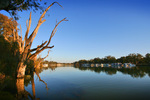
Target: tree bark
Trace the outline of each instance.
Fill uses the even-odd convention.
[[[23,62],[20,62],[17,72],[17,78],[24,78],[25,73],[26,65],[23,64]]]
[[[17,74],[17,78],[21,78],[24,77],[25,73],[26,66],[24,62],[25,62],[30,59],[30,60],[34,60],[35,57],[44,50],[47,49],[51,49],[55,46],[49,46],[52,38],[55,34],[57,30],[57,26],[63,21],[67,21],[66,18],[63,19],[57,23],[56,24],[52,32],[51,33],[50,37],[48,42],[46,41],[40,45],[36,48],[32,49],[31,48],[33,41],[37,34],[38,30],[42,23],[43,23],[47,20],[43,19],[46,13],[50,8],[52,6],[56,3],[60,6],[62,7],[58,2],[54,2],[47,8],[46,9],[40,17],[39,21],[38,21],[37,25],[32,33],[28,36],[31,25],[31,12],[30,15],[29,20],[27,20],[27,28],[24,39],[25,40],[21,41],[19,40],[23,38],[21,37],[20,39],[18,34],[17,31],[12,33],[14,33],[13,37],[14,35],[14,40],[18,42],[20,44],[19,47],[20,45],[19,49],[20,47],[21,60],[18,65]],[[34,50],[35,52],[31,54],[31,52],[33,52]],[[29,55],[30,54],[32,55]]]

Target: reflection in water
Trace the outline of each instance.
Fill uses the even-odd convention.
[[[93,71],[97,73],[104,72],[109,75],[112,75],[117,73],[117,71],[123,73],[124,74],[128,74],[132,76],[134,78],[139,78],[140,77],[141,78],[145,76],[147,74],[150,78],[150,66],[140,66],[140,67],[126,68],[119,68],[121,69],[115,68],[113,68],[109,67],[111,68],[105,67],[75,67],[81,70],[88,70]]]
[[[25,78],[20,78],[16,79],[17,95],[16,99],[17,98],[19,100],[25,99],[24,100],[30,99],[35,100],[36,99],[35,94],[35,87],[34,78],[34,74],[33,72],[33,76],[31,79],[31,77],[27,79],[30,80],[30,81],[25,81],[27,82],[30,82],[31,81],[32,84],[32,88],[33,96],[27,91],[26,92],[24,85],[25,87],[24,83],[26,82],[24,82]]]
[[[103,72],[109,75],[117,74],[117,72],[120,72],[124,74],[128,74],[132,76],[131,77],[135,78],[139,78],[140,77],[141,78],[145,76],[147,74],[150,78],[150,66],[138,66],[130,68],[119,68],[105,67],[77,67],[73,66],[71,67],[77,68],[82,71],[84,71],[88,70],[93,71],[97,73],[99,73]],[[53,66],[51,67],[42,69],[42,72],[44,70],[51,69],[52,71],[56,69],[57,67],[58,66]],[[64,67],[63,65],[62,67]]]
[[[43,73],[40,74],[49,79],[47,83],[50,89],[47,98],[44,92],[42,95],[44,96],[40,96],[40,99],[45,100],[43,99],[62,100],[73,100],[92,100],[90,99],[99,100],[108,100],[112,99],[117,100],[132,100],[136,99],[137,100],[139,99],[150,100],[146,98],[150,98],[149,94],[150,90],[149,86],[150,86],[148,78],[143,76],[148,76],[150,72],[150,67],[137,67],[129,69],[105,68],[90,67],[88,68],[82,67],[76,68],[78,67],[55,67],[53,66],[52,68],[43,69]],[[49,69],[53,70],[50,73]],[[47,77],[43,74],[46,73]],[[112,75],[112,77],[109,76]],[[136,78],[141,78],[139,79]]]
[[[31,81],[32,85],[33,98],[34,100],[36,97],[35,93],[36,94],[35,92],[35,88],[34,77],[34,73],[33,71],[33,76]]]
[[[27,100],[31,99],[33,100],[37,100],[40,98],[36,98],[35,86],[34,79],[34,73],[33,71],[33,75],[29,76],[31,75],[26,75],[25,78],[20,78],[14,79],[10,77],[7,77],[4,79],[1,78],[0,81],[0,100]],[[34,95],[32,95],[27,91],[25,90],[25,86],[28,86],[30,83],[32,86],[32,94]],[[39,77],[39,81],[43,82],[46,86],[47,91],[48,90],[47,83],[42,80],[39,75],[39,72],[42,72],[40,71],[38,72],[35,72],[38,77]]]
[[[35,71],[35,72],[39,79],[39,81],[43,82],[46,86],[47,91],[48,91],[48,87],[46,82],[41,79],[38,72]]]
[[[104,93],[108,93],[109,96],[110,94],[111,88],[115,89],[117,94],[119,94],[120,88],[121,90],[122,88],[122,93],[126,93],[130,91],[130,88],[132,92],[141,93],[140,91],[144,91],[146,96],[150,91],[146,89],[148,85],[149,87],[148,80],[143,76],[149,76],[150,78],[150,67],[148,66],[136,67],[127,69],[127,68],[118,69],[116,68],[86,67],[52,67],[45,68],[38,70],[37,70],[32,74],[34,75],[28,75],[24,78],[20,79],[13,79],[9,77],[6,77],[4,81],[4,79],[0,80],[0,100],[6,99],[10,100],[30,99],[34,100],[41,99],[53,99],[57,100],[62,99],[60,100],[73,99],[77,100],[82,99],[88,99],[88,96],[96,98],[101,98],[99,97],[106,98],[103,96],[107,94]],[[138,81],[133,80],[125,80],[125,81],[121,83],[121,81],[113,78],[114,81],[110,81],[109,79],[108,83],[105,79],[106,76],[106,80],[109,75],[113,75],[115,78],[118,74],[118,72],[121,72],[124,76],[125,78],[128,74],[129,75],[135,79],[137,78],[141,78],[142,83],[138,84],[137,85]],[[37,76],[40,82],[44,83],[44,86],[46,86],[46,89],[42,89],[39,85],[36,87],[35,82],[35,75]],[[44,74],[45,71],[49,72],[48,73],[46,77],[47,80],[43,80],[40,78],[44,78],[39,75],[39,73]],[[45,95],[43,91],[49,91],[48,97],[46,98],[44,97]],[[118,98],[113,94],[109,97],[116,98]],[[24,88],[29,86],[33,87],[29,89]],[[98,95],[96,94],[100,92],[100,93],[104,95]],[[106,75],[102,76],[104,75],[100,73],[106,73]],[[121,85],[117,85],[120,84],[115,81],[119,81]],[[130,84],[134,81],[135,81],[135,84]],[[134,90],[139,89],[139,92],[136,91]],[[53,70],[50,73],[49,70]],[[99,73],[95,74],[91,72]],[[52,89],[48,90],[48,87]],[[35,92],[35,89],[39,90]],[[84,77],[84,72],[86,73]],[[127,81],[129,83],[124,83]],[[136,87],[131,87],[134,85]],[[121,94],[120,94],[120,95],[125,96]],[[79,77],[82,76],[82,78]],[[41,93],[41,95],[38,94]],[[142,84],[145,83],[144,85]]]

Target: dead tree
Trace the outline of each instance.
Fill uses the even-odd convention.
[[[36,59],[38,58],[36,56],[34,60],[35,66],[34,64],[34,69],[39,69],[40,68],[40,64],[44,61],[44,59],[48,57],[50,50],[49,50],[47,55],[43,58]]]
[[[31,12],[30,15],[29,20],[27,20],[26,26],[27,24],[27,29],[25,35],[24,40],[22,40],[22,34],[21,37],[19,36],[17,32],[15,32],[14,37],[14,38],[18,43],[20,48],[21,60],[18,65],[17,72],[17,78],[21,78],[24,77],[25,73],[26,65],[24,62],[28,60],[28,59],[33,60],[34,60],[35,57],[44,50],[47,49],[51,49],[55,46],[49,46],[52,38],[55,34],[57,30],[57,26],[63,21],[67,21],[66,18],[63,19],[57,23],[56,24],[54,28],[51,33],[50,37],[48,41],[46,41],[40,45],[35,48],[31,49],[31,48],[33,41],[37,34],[38,30],[42,23],[43,23],[47,20],[45,19],[43,19],[46,13],[50,8],[50,7],[56,3],[60,6],[63,7],[57,2],[53,2],[43,13],[40,17],[40,18],[37,25],[34,30],[30,35],[29,37],[28,34],[29,36],[29,32],[31,24]]]

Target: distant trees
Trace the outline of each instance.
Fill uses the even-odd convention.
[[[143,63],[145,62],[143,62],[144,58],[141,54],[137,53],[138,54],[133,53],[131,54],[127,55],[129,56],[119,58],[118,61],[118,62],[125,63],[127,62],[137,64],[135,65]]]
[[[91,64],[93,62],[94,63],[98,63],[102,61],[100,58],[93,58],[95,59],[91,60]]]
[[[138,53],[137,54],[133,53],[130,54],[126,56],[121,57],[117,59],[115,57],[111,56],[107,56],[104,58],[96,58],[89,60],[80,60],[74,63],[79,65],[81,64],[86,63],[92,64],[90,63],[132,63],[138,65],[150,65],[150,53],[148,53],[144,56]]]
[[[104,62],[107,63],[115,63],[116,62],[116,58],[112,56],[107,56],[104,58]]]
[[[150,53],[147,53],[145,56],[144,60],[146,64],[150,65]]]

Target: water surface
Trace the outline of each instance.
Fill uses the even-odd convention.
[[[40,98],[40,100],[46,100],[44,99],[55,100],[149,100],[150,96],[150,78],[147,73],[140,71],[133,71],[129,69],[124,71],[104,69],[88,68],[89,69],[84,68],[66,67],[58,67],[54,70],[48,69],[41,72],[40,75],[41,79],[45,81],[47,84],[49,89],[47,90],[45,85],[43,82],[39,81],[36,75],[34,77],[35,84],[36,98]],[[25,88],[28,92],[32,94],[32,86],[31,84],[25,87]]]

